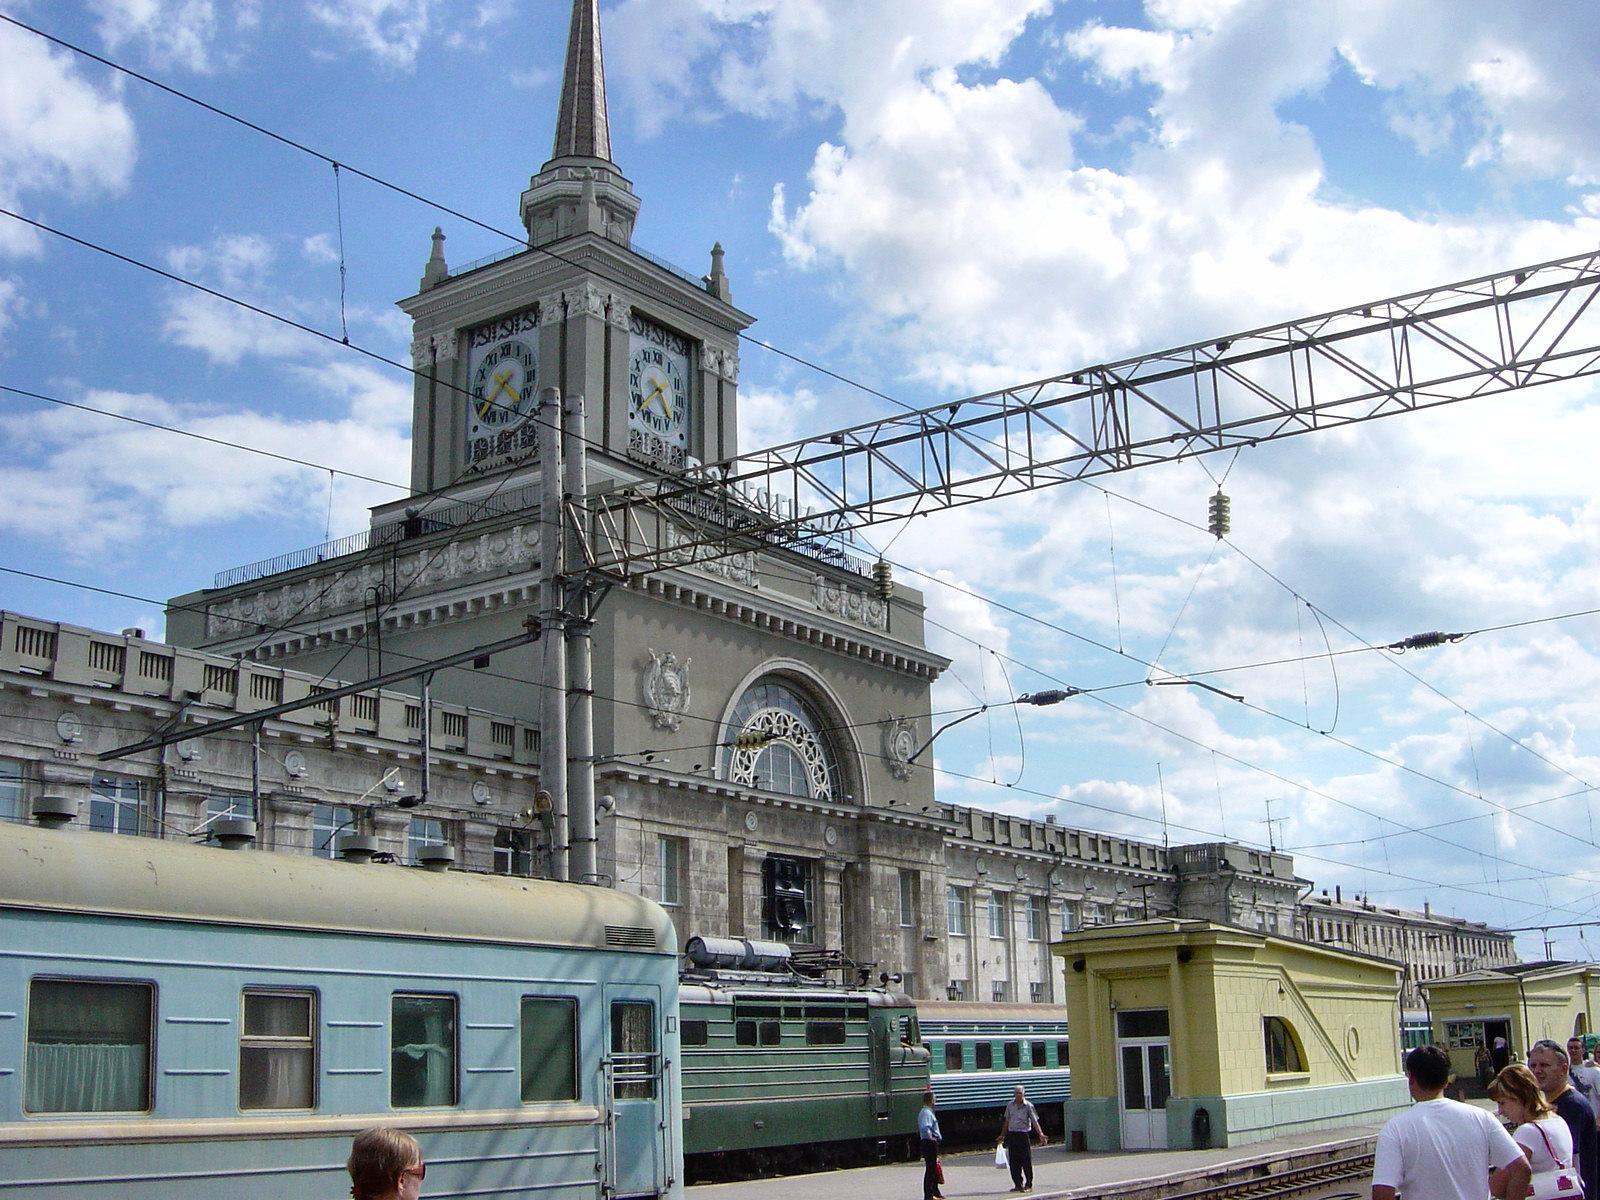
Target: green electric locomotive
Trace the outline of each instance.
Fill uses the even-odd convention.
[[[695,937],[687,946],[690,965],[680,980],[679,1027],[682,1058],[683,1146],[690,1180],[826,1168],[885,1157],[906,1157],[912,1150],[921,1095],[929,1080],[929,1053],[921,1043],[914,1005],[906,995],[886,987],[841,986],[795,972],[788,948],[781,943]]]

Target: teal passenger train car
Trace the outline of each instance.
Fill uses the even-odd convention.
[[[931,1055],[931,1080],[942,1125],[948,1135],[972,1133],[986,1137],[998,1131],[1000,1114],[1019,1083],[1037,1108],[1046,1130],[1058,1133],[1063,1127],[1062,1105],[1070,1095],[1070,1052],[1065,1010],[1059,1006],[989,1004],[976,1002],[920,1001],[918,1007],[922,1033]]]
[[[684,1148],[691,1180],[783,1170],[820,1169],[884,1156],[905,1157],[911,1153],[921,1095],[928,1082],[929,1053],[920,1043],[916,1010],[908,996],[888,989],[831,985],[787,970],[787,948],[781,944],[695,938],[690,943],[691,957],[708,942],[770,951],[766,971],[710,970],[688,973],[680,984],[680,1031],[683,1059]]]
[[[669,918],[651,901],[593,887],[207,848],[143,838],[0,824],[0,1200],[178,1200],[238,1196],[269,1200],[345,1196],[350,1183],[343,1167],[354,1132],[378,1123],[414,1133],[426,1153],[428,1197],[517,1196],[570,1200],[682,1196],[676,938]]]

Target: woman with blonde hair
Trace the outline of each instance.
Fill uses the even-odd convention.
[[[1514,1128],[1513,1137],[1530,1163],[1532,1177],[1526,1195],[1544,1200],[1581,1200],[1583,1192],[1573,1160],[1572,1137],[1564,1119],[1552,1108],[1530,1070],[1521,1064],[1514,1064],[1502,1069],[1489,1085],[1487,1094],[1496,1101],[1501,1118]],[[1491,1193],[1506,1200],[1524,1200],[1522,1195],[1508,1195],[1504,1167],[1491,1175]]]
[[[351,1195],[354,1200],[418,1200],[426,1170],[420,1145],[412,1136],[402,1131],[384,1127],[374,1127],[362,1131],[355,1136],[347,1165],[352,1180]]]

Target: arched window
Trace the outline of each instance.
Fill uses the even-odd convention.
[[[1288,1022],[1278,1016],[1265,1016],[1263,1022],[1266,1064],[1268,1074],[1289,1073],[1302,1073],[1306,1071],[1304,1056],[1301,1051],[1298,1040]]]
[[[761,736],[766,741],[742,747],[731,745],[724,752],[724,776],[730,781],[761,790],[825,801],[839,801],[843,792],[838,764],[826,731],[826,724],[795,689],[775,677],[766,677],[751,685],[739,699],[732,712],[725,741],[732,744],[740,734]]]

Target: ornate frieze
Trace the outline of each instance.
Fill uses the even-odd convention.
[[[368,589],[378,588],[385,597],[397,591],[421,599],[427,592],[487,574],[502,575],[510,568],[533,566],[538,560],[539,530],[537,523],[518,525],[399,555],[392,562],[378,557],[335,572],[302,577],[286,584],[234,596],[207,606],[206,637],[223,638],[254,633],[260,626],[279,626],[307,621],[362,607],[368,600]]]
[[[419,370],[427,370],[434,362],[442,363],[453,361],[457,356],[457,337],[452,331],[414,339],[411,346],[413,367]]]
[[[684,660],[680,663],[674,652],[669,651],[663,656],[649,648],[650,662],[641,672],[641,684],[645,702],[655,726],[674,731],[678,729],[690,701],[690,686],[687,672],[691,660]]]
[[[705,561],[694,561],[697,547],[682,547],[683,535],[675,526],[668,525],[666,533],[669,551],[663,555],[664,561],[686,565],[697,572],[719,577],[740,585],[754,588],[759,586],[760,578],[757,554],[753,551],[743,552]]]
[[[874,630],[887,630],[888,607],[884,600],[861,589],[817,574],[814,578],[815,606],[822,612],[840,617]]]
[[[702,345],[701,359],[706,367],[718,376],[735,384],[738,382],[739,362],[738,356],[735,352],[722,350],[708,346]]]

